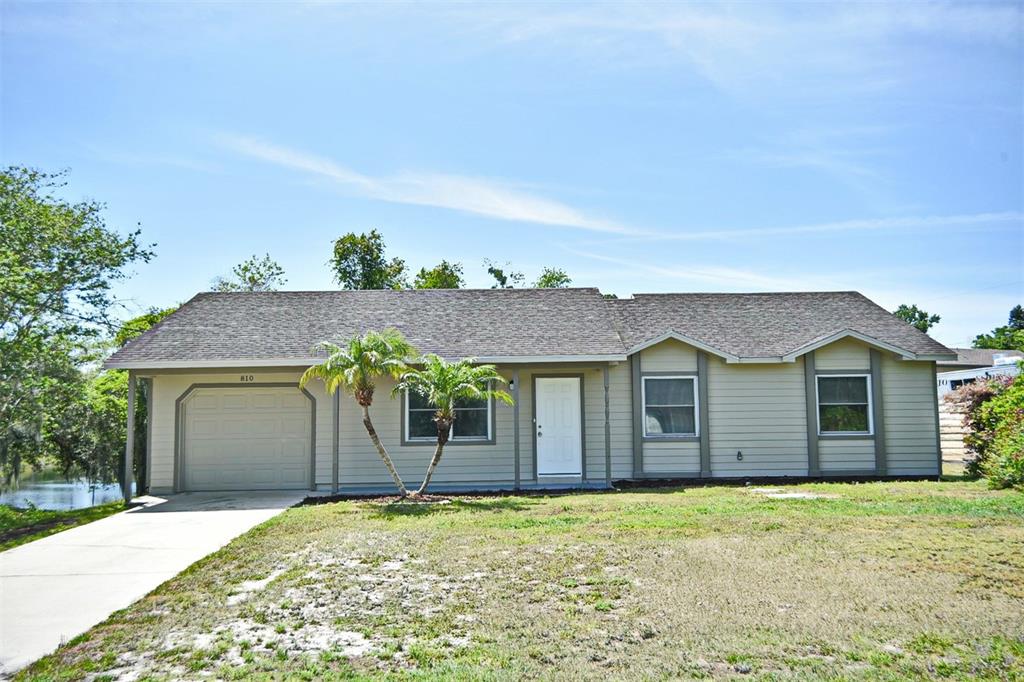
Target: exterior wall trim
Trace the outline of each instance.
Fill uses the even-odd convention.
[[[512,374],[513,414],[513,441],[514,463],[514,486],[517,491],[521,486],[521,455],[520,432],[520,374],[519,369],[513,369]]]
[[[146,462],[145,473],[144,492],[148,494],[151,486],[152,464],[154,398],[154,383],[152,378],[146,378]]]
[[[580,414],[581,470],[580,479],[584,484],[587,480],[586,417],[584,384],[585,378],[583,373],[555,373],[551,374],[531,374],[531,384],[532,397],[531,402],[532,446],[533,481],[540,481],[537,464],[538,459],[537,452],[537,435],[536,422],[537,416],[536,409],[537,405],[536,380],[540,378],[579,378],[579,386]]]
[[[881,355],[879,351],[873,348],[869,349],[873,419],[875,439],[874,449],[875,453],[875,473],[880,476],[885,476],[887,472],[887,457],[882,382]]]
[[[712,477],[710,449],[710,428],[709,391],[708,354],[699,350],[697,357],[698,367],[698,403],[702,406],[699,410],[699,445],[701,477]]]
[[[210,388],[296,388],[306,396],[311,405],[310,448],[310,490],[316,490],[316,399],[309,391],[292,382],[256,382],[243,384],[233,383],[193,383],[175,399],[174,452],[173,493],[182,492],[184,488],[184,464],[183,449],[184,425],[182,417],[184,401],[196,390]]]
[[[934,400],[933,401],[934,408],[935,430],[936,460],[937,469],[936,476],[936,480],[941,480],[943,473],[943,467],[941,447],[941,435],[938,398],[937,365],[933,360],[932,365],[932,379],[931,383]]]
[[[815,477],[820,475],[819,447],[817,421],[817,381],[815,367],[815,355],[813,350],[804,355],[806,416],[807,422],[808,476]]]
[[[632,390],[631,394],[632,402],[632,425],[633,447],[633,478],[642,478],[643,470],[643,433],[641,377],[640,354],[636,353],[630,356],[630,363]]]
[[[338,493],[340,483],[339,479],[340,463],[340,435],[341,407],[340,392],[336,390],[332,397],[332,478],[331,482],[332,490],[334,494]]]
[[[605,485],[611,487],[611,438],[610,415],[610,375],[609,366],[605,365],[602,369],[604,394],[604,436],[605,458]]]

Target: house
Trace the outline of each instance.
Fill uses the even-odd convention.
[[[508,381],[516,404],[467,404],[459,411],[451,442],[435,475],[436,489],[499,489],[571,486],[604,487],[625,479],[870,476],[933,477],[940,472],[935,363],[954,360],[956,354],[855,292],[752,294],[652,294],[607,301],[596,288],[561,289],[200,293],[149,331],[116,352],[104,366],[129,370],[132,407],[136,382],[145,381],[152,400],[147,436],[147,478],[141,485],[152,492],[300,488],[352,492],[394,489],[364,430],[356,404],[346,395],[328,396],[318,381],[298,389],[300,372],[320,359],[309,351],[318,340],[342,340],[369,330],[395,326],[422,352],[495,364]],[[382,380],[371,410],[375,426],[404,478],[420,479],[435,439],[429,408],[406,396],[391,397],[391,381]]]
[[[942,373],[975,369],[988,368],[1003,364],[1012,364],[1019,360],[1024,359],[1024,352],[1012,350],[984,349],[979,348],[954,348],[949,349],[957,355],[956,359],[937,363],[937,373]]]

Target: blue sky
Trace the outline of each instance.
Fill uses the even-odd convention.
[[[8,0],[2,6],[2,161],[71,171],[68,197],[104,200],[109,225],[126,232],[138,223],[159,256],[117,289],[128,313],[185,300],[249,255],[269,252],[287,271],[289,289],[333,288],[326,264],[334,237],[378,227],[393,253],[416,268],[446,259],[463,262],[470,286],[490,286],[481,260],[508,261],[532,278],[546,264],[565,268],[577,283],[610,292],[857,289],[889,308],[914,302],[944,317],[932,334],[949,345],[968,345],[973,335],[1004,323],[1008,308],[1024,299],[1024,7],[1019,3],[545,5],[539,4],[424,5],[19,3]]]

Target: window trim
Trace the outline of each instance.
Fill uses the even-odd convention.
[[[641,376],[641,415],[643,423],[643,439],[657,441],[695,441],[700,439],[700,415],[699,376],[695,374],[646,374]],[[646,413],[648,406],[646,400],[646,384],[648,380],[670,380],[672,379],[685,379],[693,382],[694,431],[690,433],[649,433],[647,429],[647,420]]]
[[[467,437],[461,437],[451,434],[447,445],[492,445],[496,443],[495,434],[495,421],[494,398],[490,396],[487,400],[487,414],[486,418],[487,430],[486,437],[473,436]],[[401,419],[401,445],[434,445],[438,442],[436,436],[423,437],[423,436],[411,437],[409,432],[410,422],[409,416],[410,410],[407,390],[402,392],[400,411]]]
[[[855,438],[860,437],[866,439],[875,436],[874,421],[874,413],[872,376],[870,372],[845,372],[839,373],[815,374],[815,388],[817,435],[823,438]],[[820,397],[820,382],[821,378],[865,378],[866,386],[868,431],[822,431],[820,411],[821,406]],[[862,404],[860,403],[828,403],[833,404]]]

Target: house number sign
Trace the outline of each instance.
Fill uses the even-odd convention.
[[[250,375],[241,375],[240,377],[240,381],[243,382],[253,382],[254,380],[254,375],[248,374]]]

